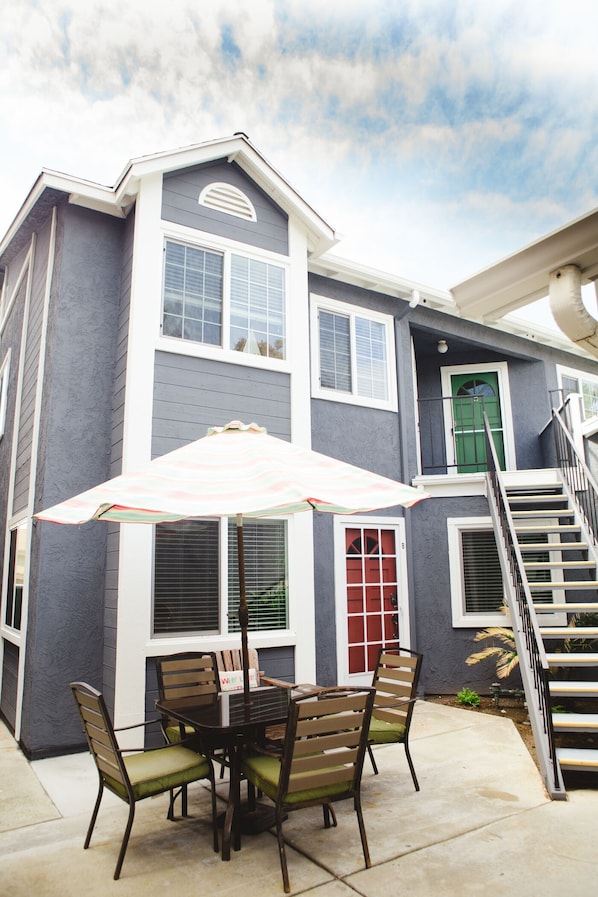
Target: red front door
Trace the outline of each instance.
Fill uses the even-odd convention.
[[[375,667],[381,645],[392,646],[399,641],[398,620],[398,594],[396,540],[396,530],[365,526],[345,529],[347,599],[348,669],[349,674],[372,672]]]

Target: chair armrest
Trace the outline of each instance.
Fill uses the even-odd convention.
[[[116,728],[113,729],[114,732],[119,732],[124,731],[131,730],[136,728],[147,727],[151,725],[161,724],[161,719],[155,719],[153,720],[149,720],[144,722]]]
[[[260,682],[267,685],[271,685],[276,686],[287,689],[291,689],[295,688],[294,684],[278,679],[265,676],[260,673]]]

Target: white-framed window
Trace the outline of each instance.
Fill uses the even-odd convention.
[[[5,432],[6,420],[6,413],[8,397],[8,390],[10,366],[10,358],[11,352],[9,350],[0,368],[0,440]]]
[[[3,625],[16,632],[20,632],[22,625],[23,595],[25,583],[25,575],[27,544],[27,523],[24,522],[10,529],[8,543],[8,562],[5,568],[6,574],[4,593],[3,616]]]
[[[582,406],[583,420],[587,421],[598,417],[598,375],[593,375],[589,373],[557,365],[557,373],[559,385],[562,392],[563,401],[572,393],[582,395]]]
[[[164,246],[162,336],[194,343],[272,359],[285,360],[287,355],[286,314],[286,267],[268,259],[234,250],[228,247],[216,248],[167,237]]]
[[[397,404],[393,317],[313,294],[311,300],[312,388],[312,393],[315,397],[385,409],[396,410]]]
[[[236,519],[195,519],[155,525],[153,608],[153,636],[158,637],[196,635],[222,635],[239,631],[238,615],[239,589]],[[288,594],[287,521],[279,518],[272,520],[245,520],[243,524],[246,590],[250,631],[288,630]]]
[[[504,602],[502,575],[491,518],[448,518],[447,523],[452,613],[452,627],[469,627],[504,626],[507,619],[500,609]]]

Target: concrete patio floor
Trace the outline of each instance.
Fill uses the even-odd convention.
[[[383,897],[395,893],[418,897],[463,897],[492,893],[492,897],[588,897],[595,894],[598,880],[596,833],[598,822],[598,787],[570,789],[568,801],[549,801],[534,764],[511,720],[419,701],[412,726],[412,754],[422,791],[415,793],[401,745],[376,748],[379,776],[374,776],[366,758],[361,794],[373,868],[364,869],[356,818],[349,801],[337,805],[338,828],[323,830],[321,809],[302,810],[290,815],[284,826],[292,893],[316,897]],[[190,818],[167,823],[165,796],[140,802],[120,880],[111,878],[128,812],[124,803],[106,793],[89,850],[82,847],[98,784],[91,756],[84,754],[28,762],[0,722],[0,893],[15,897],[38,895],[45,897],[94,897],[104,895],[163,897],[164,893],[205,894],[215,897],[279,897],[283,893],[276,839],[270,831],[244,837],[242,849],[225,864],[211,849],[209,794],[201,784],[190,788]],[[220,783],[218,791],[224,801],[227,783]]]

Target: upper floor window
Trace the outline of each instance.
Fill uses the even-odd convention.
[[[394,334],[392,324],[392,317],[320,297],[312,297],[312,347],[314,351],[314,362],[312,372],[313,394],[319,397],[382,408],[396,408],[396,386],[391,361],[394,357]]]
[[[584,421],[598,416],[598,377],[587,373],[570,369],[559,367],[558,372],[563,401],[570,394],[575,393],[582,396],[582,404]]]
[[[162,334],[167,336],[266,357],[281,359],[286,358],[286,293],[284,268],[266,261],[242,255],[228,250],[215,251],[166,239],[164,269]]]

